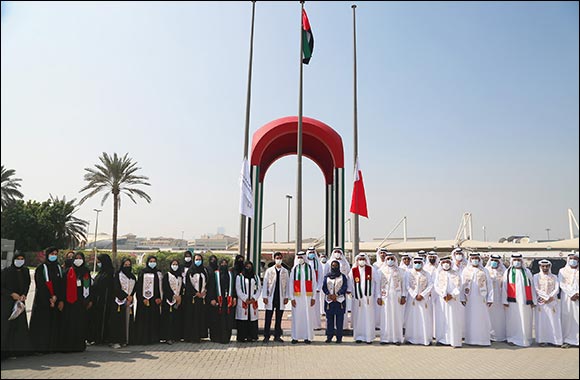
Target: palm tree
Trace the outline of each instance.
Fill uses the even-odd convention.
[[[17,198],[22,199],[24,195],[17,188],[21,186],[18,182],[22,180],[18,178],[11,178],[15,173],[15,169],[7,169],[1,164],[1,203],[0,207],[2,210],[6,208],[6,206],[12,202]]]
[[[125,194],[136,204],[134,197],[136,195],[144,199],[149,203],[151,202],[151,197],[143,191],[133,186],[140,185],[151,186],[148,182],[149,178],[145,176],[135,174],[140,168],[129,158],[127,153],[121,158],[115,153],[111,156],[104,152],[99,158],[101,163],[95,165],[95,168],[85,168],[84,180],[89,183],[79,191],[90,191],[80,200],[79,205],[83,203],[88,199],[100,192],[106,191],[101,201],[101,207],[112,193],[113,197],[113,226],[112,249],[112,260],[116,265],[117,247],[118,211],[120,207],[120,198],[121,192]]]
[[[78,247],[81,242],[85,242],[87,239],[87,230],[88,222],[76,217],[73,215],[78,209],[74,199],[67,202],[65,195],[61,201],[58,197],[49,196],[54,212],[55,224],[56,234],[55,241],[60,242],[65,246],[72,249]]]

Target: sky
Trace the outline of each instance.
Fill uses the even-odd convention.
[[[532,240],[568,238],[568,208],[579,218],[579,15],[578,2],[358,2],[356,11],[358,106],[358,147],[370,218],[360,218],[360,240],[383,239],[402,217],[408,217],[408,237],[454,238],[464,212],[472,213],[474,239],[494,241],[512,235],[529,235]],[[46,201],[50,195],[80,200],[85,168],[93,167],[102,153],[129,154],[152,184],[144,189],[153,201],[121,199],[119,234],[133,233],[145,237],[161,236],[191,239],[223,228],[228,235],[239,236],[239,179],[243,150],[252,2],[1,2],[1,163],[15,171],[26,200]],[[304,66],[304,115],[325,122],[342,136],[345,154],[345,209],[349,210],[353,176],[353,2],[308,2],[305,6],[316,42],[310,64]],[[300,2],[256,2],[250,124],[250,135],[275,118],[298,115]],[[296,194],[296,156],[286,156],[273,163],[265,176],[263,226],[276,222],[276,241],[288,240],[286,194]],[[305,157],[303,161],[303,238],[324,235],[324,179],[317,165]],[[89,231],[94,234],[96,208],[103,209],[98,220],[99,232],[112,233],[112,200],[100,205],[101,195],[82,203],[75,215],[90,222]],[[290,240],[295,237],[295,200],[291,204]],[[273,241],[273,226],[263,230],[263,241]],[[391,237],[402,237],[400,227]]]

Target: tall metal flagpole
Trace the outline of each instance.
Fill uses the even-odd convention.
[[[251,90],[252,68],[253,49],[254,29],[255,3],[257,1],[252,1],[252,14],[251,25],[250,48],[247,89],[246,112],[245,123],[244,146],[244,159],[248,159],[249,124],[250,122],[250,108]],[[239,254],[243,256],[248,260],[250,260],[249,253],[245,255],[246,222],[247,220],[245,215],[241,213],[240,220]]]
[[[297,179],[296,202],[296,254],[302,249],[302,127],[303,109],[302,105],[303,101],[302,97],[303,89],[303,47],[302,24],[302,20],[304,9],[304,1],[300,1],[301,5],[300,20],[300,69],[299,92],[298,124],[297,139]]]
[[[354,166],[356,169],[356,164],[358,157],[358,130],[357,119],[357,71],[356,48],[356,17],[355,13],[356,5],[354,4],[352,5],[353,15],[353,35],[354,57],[354,89],[353,87],[354,95],[354,162]],[[352,216],[354,220],[353,227],[354,225],[354,236],[352,248],[352,253],[353,257],[351,258],[352,262],[356,256],[359,252],[359,214],[353,214]]]

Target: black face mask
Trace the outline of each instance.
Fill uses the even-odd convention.
[[[121,271],[126,275],[128,275],[132,273],[132,268],[130,267],[122,267]]]
[[[227,272],[228,270],[228,266],[226,265],[221,265],[219,268],[221,272]]]
[[[436,260],[436,258],[430,258],[429,261],[431,264],[435,264]]]
[[[252,273],[252,268],[245,268],[243,269],[244,275],[244,276],[249,277],[251,277]]]
[[[66,259],[65,260],[65,267],[71,267],[73,264],[74,259],[72,258],[68,258]]]
[[[212,270],[216,270],[218,267],[217,261],[211,261],[210,260],[209,265]]]

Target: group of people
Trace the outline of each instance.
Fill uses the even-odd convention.
[[[525,265],[521,254],[512,254],[509,267],[505,267],[500,256],[492,255],[484,267],[480,254],[455,249],[450,256],[439,258],[435,252],[420,252],[414,257],[402,254],[400,265],[396,255],[384,249],[378,250],[376,262],[372,265],[366,253],[356,255],[354,266],[349,264],[341,248],[334,248],[328,259],[325,254],[319,255],[313,247],[297,253],[292,268],[287,270],[278,251],[273,256],[274,262],[265,272],[262,281],[255,271],[253,263],[237,255],[231,268],[227,259],[219,260],[212,254],[206,267],[202,255],[185,251],[183,261],[171,260],[169,272],[162,273],[157,266],[157,257],[149,256],[141,273],[134,276],[131,259],[123,259],[115,272],[110,256],[101,253],[97,258],[98,273],[93,280],[82,252],[68,252],[63,266],[58,263],[58,249],[51,247],[46,250],[46,261],[37,267],[34,276],[36,288],[29,328],[25,311],[13,318],[16,302],[25,303],[31,281],[23,254],[16,254],[10,267],[2,271],[2,357],[31,353],[84,351],[87,344],[110,344],[114,349],[129,344],[172,343],[182,341],[197,343],[209,338],[212,342],[229,343],[235,327],[237,342],[254,342],[258,340],[258,303],[260,297],[265,308],[264,341],[283,342],[281,322],[287,303],[291,303],[291,343],[312,343],[315,329],[321,328],[321,314],[326,316],[326,342],[342,343],[349,309],[354,340],[358,343],[373,343],[378,328],[381,344],[435,344],[459,347],[463,344],[489,346],[492,341],[506,341],[511,345],[530,346],[535,325],[535,340],[539,345],[579,346],[578,253],[571,253],[557,276],[551,273],[551,263],[547,260],[540,261],[540,272],[533,275]],[[275,315],[273,332],[270,326]]]

